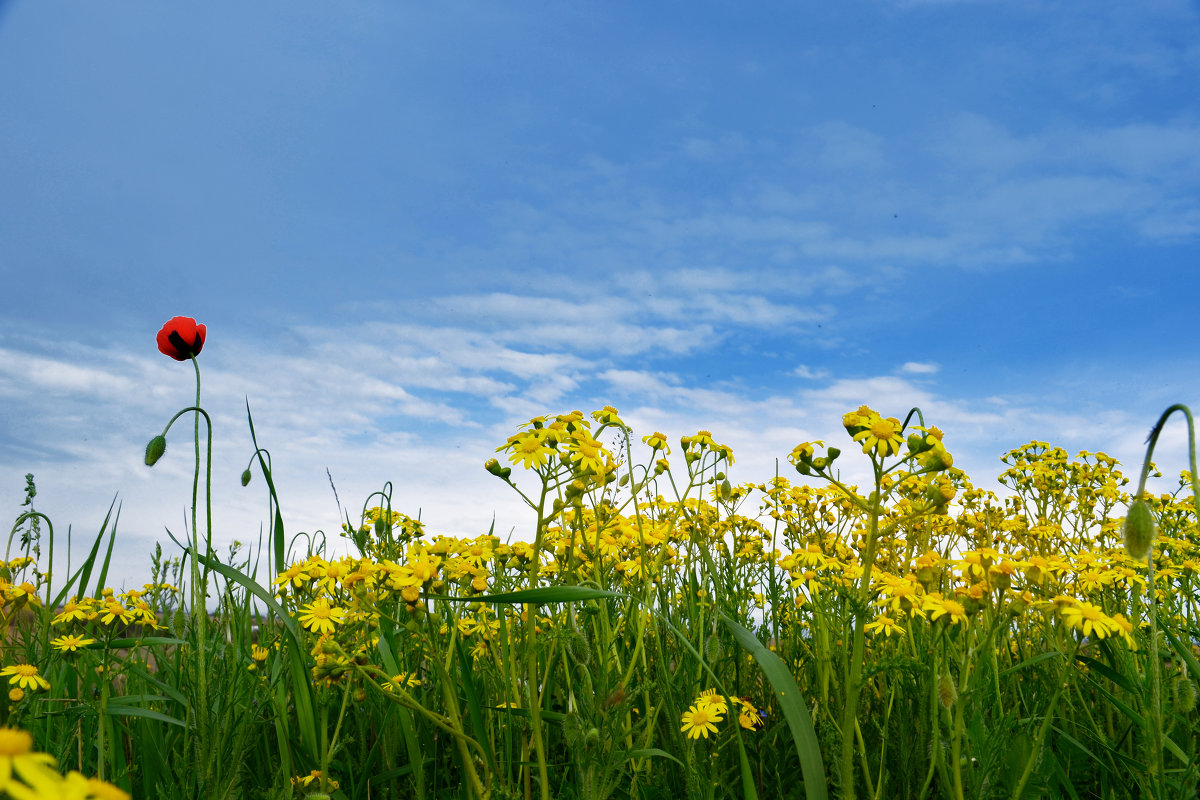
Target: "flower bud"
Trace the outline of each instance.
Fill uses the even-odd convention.
[[[1186,714],[1195,709],[1197,701],[1197,691],[1195,685],[1185,673],[1177,677],[1173,686],[1174,706],[1177,713]]]
[[[950,709],[957,698],[957,692],[951,675],[947,672],[942,674],[939,678],[938,687],[938,696],[940,704],[946,709]]]
[[[704,654],[707,661],[711,664],[719,661],[723,653],[723,649],[722,644],[718,637],[710,635],[706,640],[704,644]]]
[[[252,474],[250,470],[246,468],[241,476],[241,485],[244,487],[248,486],[252,478]]]
[[[565,650],[573,661],[578,664],[586,666],[590,662],[591,656],[591,650],[588,641],[582,634],[577,631],[572,631],[566,635],[566,645]]]
[[[511,473],[511,468],[501,466],[497,460],[493,458],[488,460],[484,465],[486,470],[495,476],[507,481]]]
[[[145,462],[147,466],[153,466],[162,456],[165,452],[166,446],[166,440],[164,436],[158,435],[151,439],[147,445],[145,455]]]
[[[1123,528],[1124,545],[1128,554],[1135,559],[1144,560],[1148,558],[1156,535],[1156,523],[1152,512],[1148,504],[1140,499],[1131,504]]]

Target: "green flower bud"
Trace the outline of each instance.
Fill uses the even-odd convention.
[[[501,466],[497,460],[493,458],[484,463],[485,469],[491,474],[504,480],[508,480],[511,473],[511,468]]]
[[[241,484],[243,487],[248,486],[252,478],[252,474],[250,470],[246,469],[241,476]]]
[[[718,636],[708,636],[704,644],[704,652],[706,660],[711,664],[717,662],[723,654],[723,648]]]
[[[957,698],[957,693],[955,685],[951,675],[947,672],[942,674],[939,678],[938,687],[938,696],[940,704],[946,709],[950,709]]]
[[[166,440],[164,436],[158,435],[151,439],[146,447],[145,458],[145,462],[147,466],[153,466],[162,456],[165,452],[166,446]]]
[[[1144,560],[1148,558],[1156,535],[1156,522],[1152,511],[1146,502],[1140,499],[1131,504],[1123,528],[1124,545],[1128,554],[1135,559]]]
[[[578,664],[586,666],[590,662],[591,654],[591,650],[587,640],[582,634],[576,631],[572,631],[566,635],[566,651],[573,661]]]
[[[1186,674],[1178,676],[1173,687],[1174,701],[1174,706],[1177,713],[1186,714],[1195,709],[1197,701],[1197,689],[1191,679]]]

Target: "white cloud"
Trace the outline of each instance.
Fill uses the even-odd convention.
[[[900,370],[905,373],[927,375],[936,374],[940,369],[939,365],[933,363],[915,362],[910,361],[902,365]]]
[[[802,364],[792,370],[791,374],[804,379],[811,380],[819,380],[828,377],[829,373],[827,370],[819,368],[815,370],[806,365]]]

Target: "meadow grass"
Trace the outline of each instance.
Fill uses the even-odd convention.
[[[902,421],[863,406],[843,417],[848,455],[817,441],[797,444],[786,457],[798,475],[736,485],[727,477],[735,454],[705,431],[673,440],[658,432],[638,437],[612,408],[534,418],[501,444],[483,467],[517,491],[530,510],[523,540],[440,537],[394,506],[389,483],[345,519],[338,549],[321,536],[286,535],[271,470],[248,414],[253,452],[242,484],[266,485],[269,535],[261,548],[214,553],[207,492],[212,432],[199,400],[203,326],[176,317],[158,338],[162,352],[195,365],[197,402],[174,417],[146,451],[148,466],[163,457],[172,424],[192,416],[195,470],[190,536],[155,552],[144,587],[115,594],[105,583],[119,521],[111,508],[81,565],[61,581],[48,575],[56,540],[51,520],[36,510],[32,475],[0,566],[0,670],[10,694],[0,701],[0,797],[85,798],[627,798],[1191,798],[1197,791],[1197,583],[1200,565],[1195,454],[1175,493],[1147,494],[1153,446],[1171,413],[1192,417],[1184,406],[1168,408],[1154,429],[1135,492],[1112,457],[1032,442],[1004,456],[1005,499],[978,488],[954,464],[941,432],[914,410]],[[841,482],[836,461],[864,458],[873,478],[861,487]]]

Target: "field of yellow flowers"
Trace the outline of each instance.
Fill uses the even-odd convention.
[[[1042,441],[1019,446],[1002,459],[1004,498],[977,488],[955,464],[943,433],[914,409],[902,420],[863,406],[844,415],[844,441],[797,443],[787,456],[795,475],[736,485],[726,476],[736,455],[706,430],[680,438],[632,432],[612,407],[534,418],[501,444],[483,467],[518,493],[530,510],[524,540],[441,537],[393,506],[389,483],[340,531],[350,555],[335,556],[321,537],[286,538],[267,453],[256,440],[243,485],[260,476],[270,500],[269,540],[261,552],[213,552],[204,452],[212,437],[199,395],[204,326],[177,316],[158,335],[159,350],[196,368],[196,404],[177,413],[146,449],[148,466],[164,457],[167,435],[178,420],[191,422],[195,460],[191,536],[172,554],[155,553],[144,588],[115,594],[105,583],[115,530],[106,518],[84,563],[63,581],[47,575],[55,544],[53,522],[35,509],[33,476],[0,565],[0,676],[0,798],[430,798],[511,799],[692,798],[1194,798],[1200,779],[1197,732],[1200,548],[1195,452],[1174,493],[1147,493],[1153,446],[1169,416],[1191,412],[1175,405],[1158,421],[1136,486],[1105,453],[1069,453]],[[839,479],[838,458],[870,463],[872,482],[849,486]]]

